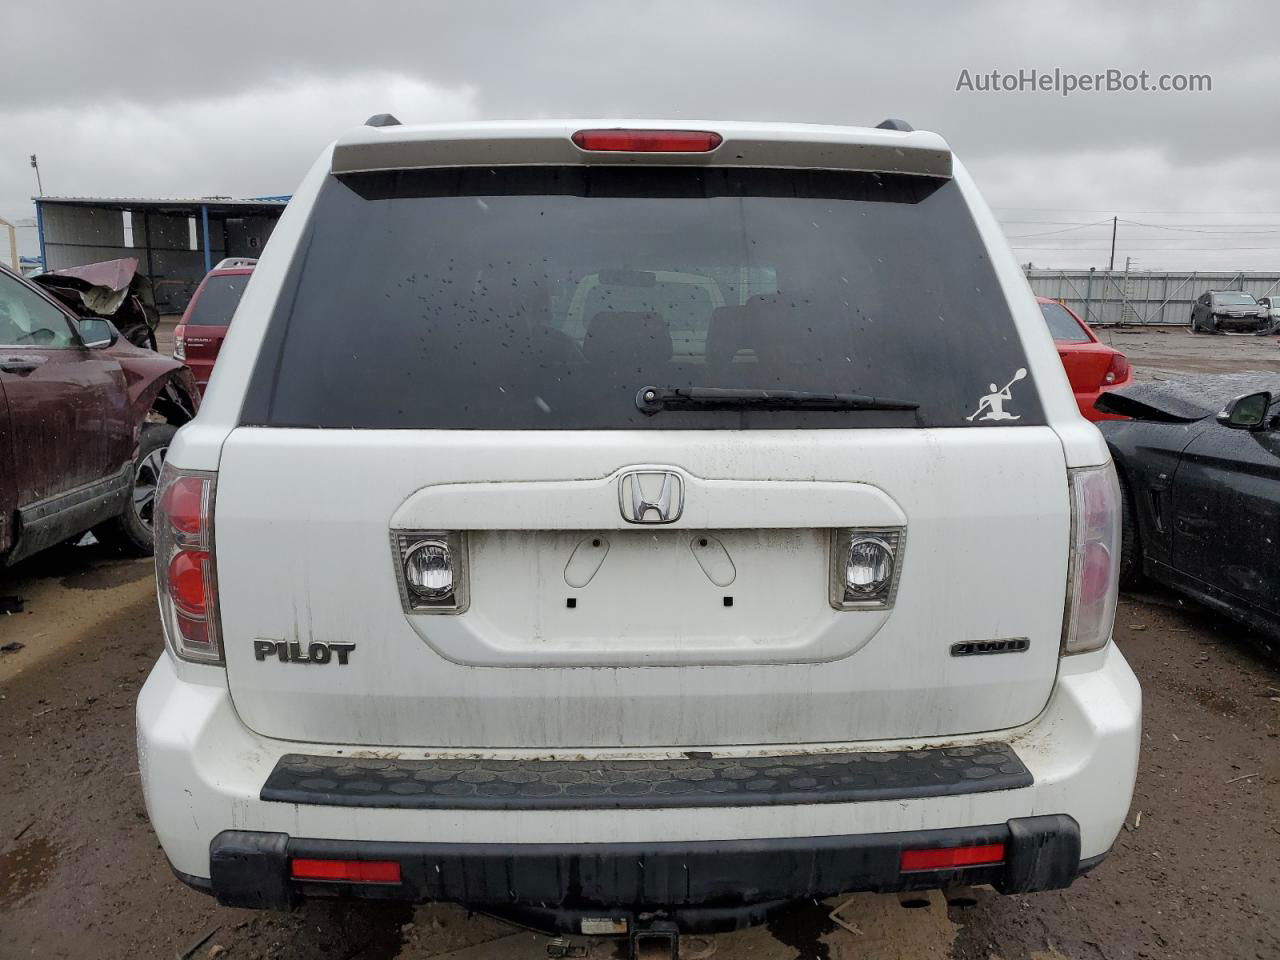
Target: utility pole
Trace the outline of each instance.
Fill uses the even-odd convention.
[[[43,190],[38,163],[37,155],[33,153],[30,156],[30,165],[35,171],[37,182],[38,192],[38,196],[43,197]]]
[[[1118,216],[1113,216],[1113,230],[1111,244],[1110,258],[1108,270],[1110,272],[1114,270],[1116,239],[1118,220]]]

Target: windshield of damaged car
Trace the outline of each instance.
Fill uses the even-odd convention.
[[[280,426],[443,429],[617,429],[1014,427],[1044,423],[1032,377],[1010,379],[1028,364],[1001,290],[959,187],[943,178],[822,171],[707,168],[528,167],[386,172],[330,177],[320,192],[271,318],[241,417],[245,423]],[[692,406],[651,416],[638,409],[637,395],[645,386],[861,394],[917,401],[917,410],[796,409],[781,405]],[[984,398],[994,394],[1004,417],[972,417]]]
[[[1214,305],[1255,305],[1257,301],[1252,295],[1245,293],[1222,293],[1213,295]]]

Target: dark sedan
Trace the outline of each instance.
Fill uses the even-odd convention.
[[[1196,300],[1192,308],[1190,327],[1192,333],[1204,332],[1213,334],[1232,333],[1244,333],[1263,334],[1270,332],[1272,324],[1269,308],[1260,304],[1251,294],[1240,291],[1207,291]]]
[[[1102,409],[1134,419],[1100,423],[1120,473],[1124,509],[1121,585],[1132,586],[1145,576],[1165,584],[1280,640],[1280,374],[1250,373],[1183,378],[1176,381],[1136,384],[1105,395],[1098,403]]]

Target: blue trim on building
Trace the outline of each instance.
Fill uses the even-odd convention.
[[[41,269],[45,271],[49,269],[45,246],[45,235],[43,221],[41,200],[37,198],[35,202],[37,233],[40,253]]]
[[[211,271],[212,267],[208,211],[207,205],[201,205],[202,244],[204,257],[204,269],[206,274]]]

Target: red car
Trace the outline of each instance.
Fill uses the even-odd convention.
[[[1036,297],[1043,315],[1053,337],[1081,413],[1088,419],[1095,421],[1126,418],[1097,411],[1093,405],[1103,391],[1128,383],[1132,375],[1131,366],[1124,354],[1100,342],[1091,329],[1072,311],[1059,302],[1043,297]]]
[[[0,568],[91,530],[100,541],[141,556],[153,549],[152,519],[159,476],[173,433],[195,415],[199,401],[194,380],[183,364],[128,343],[106,318],[78,316],[44,289],[0,266]]]
[[[201,396],[205,391],[216,359],[234,314],[257,262],[251,258],[231,258],[222,261],[209,272],[193,295],[175,332],[174,358],[186,362],[195,376]]]

